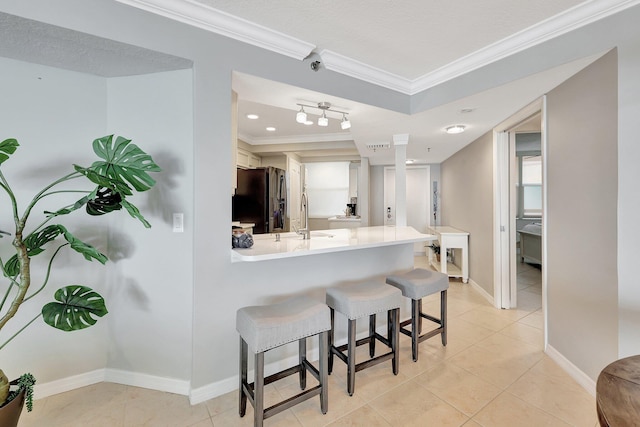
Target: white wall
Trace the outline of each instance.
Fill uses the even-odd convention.
[[[33,195],[54,180],[73,171],[73,163],[88,166],[95,160],[91,144],[93,140],[106,134],[106,81],[102,78],[0,58],[0,140],[15,136],[21,146],[2,166],[3,172],[17,195],[22,211]],[[107,337],[107,321],[103,318],[92,328],[67,334],[52,328],[39,320],[2,350],[2,369],[11,377],[17,377],[28,367],[41,383],[104,367],[106,361]],[[2,331],[0,341],[4,341],[36,315],[45,303],[52,301],[55,290],[69,284],[83,284],[103,293],[107,290],[106,277],[107,268],[96,261],[88,263],[80,254],[67,248],[56,258],[48,286],[39,296],[26,303]],[[104,217],[90,217],[82,210],[50,222],[64,225],[79,238],[95,246],[102,252],[107,252],[106,222]],[[54,211],[78,199],[82,196],[76,195],[46,198],[33,210],[28,229],[32,229],[44,219],[43,210]],[[42,282],[50,253],[46,252],[32,259],[32,290],[37,289]],[[0,229],[13,230],[8,197],[0,192]],[[0,242],[2,260],[6,260],[14,253],[10,238],[4,237]],[[83,179],[64,188],[92,189],[92,185],[85,184]],[[68,363],[71,354],[75,363]]]
[[[153,189],[132,200],[152,225],[152,229],[145,229],[140,222],[125,214],[112,217],[109,239],[109,250],[113,260],[109,273],[109,295],[112,309],[109,318],[109,368],[185,380],[190,379],[191,358],[188,350],[192,345],[191,328],[192,324],[193,276],[192,266],[193,252],[193,123],[192,70],[182,70],[145,75],[107,79],[109,131],[124,135],[150,154],[162,169],[161,173],[151,174],[157,182]],[[185,233],[172,233],[172,213],[184,213]]]

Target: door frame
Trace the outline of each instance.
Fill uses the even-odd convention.
[[[530,104],[494,128],[493,139],[494,166],[493,171],[494,185],[494,307],[508,309],[517,307],[517,288],[516,267],[517,257],[515,248],[516,238],[515,213],[516,213],[515,181],[515,133],[513,129],[537,114],[541,114],[541,141],[543,161],[542,206],[543,210],[542,263],[542,305],[544,321],[544,335],[545,349],[547,341],[546,308],[546,235],[547,208],[546,195],[547,178],[546,165],[547,137],[546,132],[546,95]]]

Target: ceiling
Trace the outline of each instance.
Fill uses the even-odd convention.
[[[534,2],[515,2],[507,0],[460,0],[453,2],[429,0],[404,0],[401,4],[387,0],[366,0],[310,2],[286,0],[116,0],[124,3],[304,61],[320,61],[319,73],[330,71],[345,74],[403,94],[412,95],[602,17],[634,4],[624,0],[541,0]],[[406,157],[418,163],[439,163],[595,60],[595,56],[582,59],[418,113],[404,114],[235,72],[232,86],[238,94],[239,137],[258,153],[293,152],[306,161],[368,157],[371,165],[394,164],[394,148],[370,150],[369,145],[390,144],[394,134],[410,134]],[[73,31],[0,13],[0,55],[108,77],[191,67],[189,61]],[[296,103],[315,104],[328,101],[337,109],[348,112],[352,128],[343,132],[338,124],[343,115],[329,113],[329,127],[305,126],[295,122]],[[446,135],[444,127],[457,123],[467,126],[464,134]],[[256,113],[261,117],[254,121],[246,119],[247,113]],[[310,119],[319,110],[307,109]],[[276,127],[275,132],[266,131],[267,126]]]
[[[364,0],[312,2],[289,0],[117,0],[134,6],[308,62],[320,61],[319,72],[334,71],[410,95],[448,80],[602,17],[606,13],[614,13],[617,0],[541,0],[534,2],[516,2],[508,0],[460,0],[453,2],[434,0],[405,0],[400,3],[387,0]],[[395,160],[394,148],[372,150],[367,146],[391,143],[394,134],[410,134],[406,157],[417,163],[440,163],[592,62],[596,57],[587,58],[415,114],[404,114],[239,73],[234,73],[233,86],[238,95],[239,138],[252,146],[252,151],[264,155],[279,152],[293,152],[306,161],[368,157],[371,165],[393,164]],[[294,120],[299,103],[315,105],[320,102],[330,102],[336,109],[348,112],[353,127],[345,132],[339,128],[341,114],[328,114],[330,125],[324,128],[299,124]],[[466,132],[455,135],[445,134],[444,129],[451,124],[465,124]],[[307,114],[314,119],[320,110],[306,109]],[[246,114],[258,114],[259,120],[248,120]]]

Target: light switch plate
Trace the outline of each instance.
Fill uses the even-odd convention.
[[[184,232],[184,226],[183,213],[174,213],[173,216],[173,232]]]

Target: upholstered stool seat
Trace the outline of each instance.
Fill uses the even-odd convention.
[[[446,321],[447,295],[447,291],[449,287],[448,275],[439,272],[420,268],[416,268],[406,273],[387,277],[386,282],[391,285],[401,290],[402,294],[406,297],[412,299],[411,318],[400,323],[400,332],[411,337],[412,341],[412,353],[413,361],[418,361],[418,344],[423,341],[440,333],[442,344],[446,346],[447,342],[447,326]],[[436,293],[440,291],[441,299],[440,303],[441,307],[440,319],[422,312],[422,298]],[[424,318],[431,321],[439,325],[438,327],[422,334],[422,319]],[[411,323],[411,332],[404,327]]]
[[[355,373],[361,370],[392,358],[392,370],[395,376],[398,372],[398,333],[399,311],[402,300],[402,294],[398,289],[376,281],[366,281],[348,286],[329,288],[326,293],[326,301],[331,310],[331,331],[329,335],[329,374],[332,370],[334,354],[347,364],[347,390],[350,396],[354,394],[355,383]],[[335,310],[342,314],[348,319],[347,344],[340,346],[334,346],[335,320]],[[369,315],[369,336],[356,341],[356,320]],[[355,354],[356,346],[369,343],[370,359],[358,364],[355,363]],[[387,312],[387,334],[386,338],[376,332],[376,314]],[[389,352],[375,357],[375,345],[376,339],[390,348]],[[343,354],[346,349],[347,355]]]
[[[328,360],[328,332],[331,328],[330,311],[327,305],[303,296],[290,299],[280,303],[270,305],[245,307],[238,310],[236,317],[236,328],[240,335],[240,358],[239,413],[241,417],[245,415],[247,397],[254,408],[254,426],[262,426],[265,419],[319,394],[322,413],[326,413],[328,408],[327,364]],[[264,386],[293,374],[299,373],[301,390],[306,389],[306,374],[307,370],[320,382],[317,386],[265,409],[264,404]],[[299,342],[299,364],[265,378],[264,373],[264,353],[269,350],[294,341]],[[319,335],[319,370],[306,360],[306,337]],[[255,356],[254,383],[248,383],[248,351],[250,347]]]

